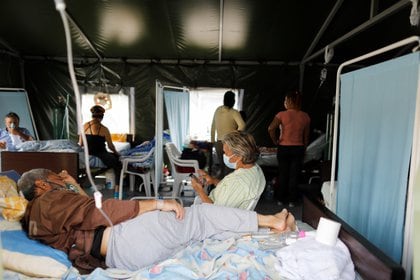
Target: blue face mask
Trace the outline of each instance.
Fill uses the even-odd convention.
[[[231,163],[229,160],[233,155],[230,157],[229,157],[225,154],[223,154],[223,159],[224,163],[228,168],[232,169],[236,169],[237,162]]]

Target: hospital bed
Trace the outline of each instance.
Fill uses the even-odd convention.
[[[313,141],[307,146],[305,153],[304,160],[304,164],[313,161],[320,160],[323,156],[324,151],[327,145],[326,134],[322,133]],[[259,147],[260,155],[256,163],[263,167],[273,167],[277,168],[278,164],[277,159],[277,147]]]
[[[21,144],[16,151],[6,151],[0,152],[1,170],[15,170],[21,174],[24,172],[34,168],[46,168],[56,172],[63,170],[67,170],[72,177],[77,178],[81,177],[85,172],[85,162],[83,150],[78,144],[66,139],[61,139],[57,140],[46,140],[28,141]],[[99,158],[93,156],[89,156],[89,165],[97,174],[101,174],[108,169]],[[132,145],[128,142],[123,142],[115,141],[114,144],[118,152],[122,153],[129,150]]]
[[[310,251],[310,255],[295,259],[311,261],[311,273],[324,273],[321,268],[313,267],[314,262],[323,265],[328,264],[328,273],[339,273],[339,279],[372,279],[404,279],[404,271],[402,267],[394,262],[360,235],[342,220],[329,211],[315,200],[309,197],[304,197],[302,221],[298,221],[298,228],[306,230],[306,237],[300,239],[293,244],[286,246],[278,243],[279,237],[265,231],[256,233],[242,234],[226,240],[209,239],[192,243],[168,259],[136,271],[128,271],[113,269],[102,269],[98,268],[88,275],[80,275],[76,269],[72,267],[65,254],[39,242],[28,239],[20,226],[19,222],[9,222],[2,219],[0,225],[3,253],[4,279],[20,279],[24,277],[54,277],[64,279],[193,279],[280,279],[280,273],[301,273],[304,267],[306,271],[310,265],[306,266],[303,262],[297,267],[281,265],[279,260],[286,249],[297,254],[308,250],[291,250],[292,246],[306,240],[315,243],[308,238],[314,238],[312,229],[317,227],[320,217],[325,217],[341,223],[340,240],[333,254],[327,254],[330,249],[326,248],[321,262],[318,254],[323,250]],[[285,236],[286,241],[291,236]]]

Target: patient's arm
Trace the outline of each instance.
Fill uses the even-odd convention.
[[[163,211],[168,212],[174,211],[177,219],[183,219],[184,215],[184,208],[178,203],[174,200],[141,200],[137,203],[139,203],[139,210],[138,215],[140,215],[150,211],[159,210]]]

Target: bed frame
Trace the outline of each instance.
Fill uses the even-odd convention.
[[[390,279],[405,279],[405,272],[403,268],[383,253],[383,252],[352,228],[345,222],[329,210],[313,197],[309,196],[305,196],[303,200],[303,205],[302,220],[314,228],[317,228],[320,217],[322,217],[337,221],[341,224],[341,227],[339,235],[340,240],[344,242],[349,249],[356,271],[361,275],[364,280],[374,280],[379,279],[383,280]]]
[[[79,165],[78,153],[72,152],[16,152],[4,151],[0,153],[1,159],[1,171],[14,170],[20,174],[24,174],[23,173],[34,168],[46,168],[51,170],[54,172],[59,172],[66,169],[73,178],[78,179]]]

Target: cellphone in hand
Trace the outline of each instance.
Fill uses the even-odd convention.
[[[192,173],[189,174],[190,177],[195,179],[200,182],[199,178],[194,174]]]

